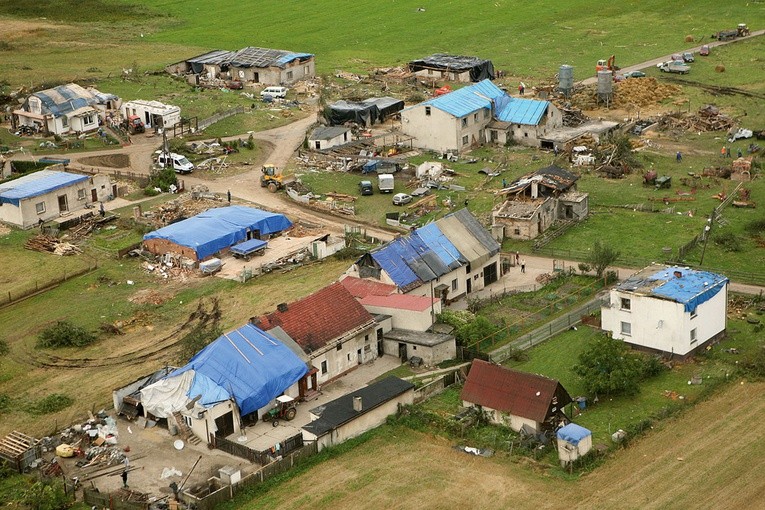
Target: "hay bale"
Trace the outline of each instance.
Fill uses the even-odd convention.
[[[694,36],[690,35],[686,35],[684,39],[685,42],[687,43],[694,42]]]
[[[715,72],[721,73],[725,72],[725,66],[721,64],[720,64],[715,67]]]

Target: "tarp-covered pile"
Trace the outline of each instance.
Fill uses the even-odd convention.
[[[154,239],[164,239],[179,245],[193,249],[196,253],[199,260],[203,259],[247,239],[250,231],[261,237],[283,231],[291,227],[292,223],[284,215],[242,206],[231,206],[212,209],[187,219],[156,230],[144,236],[144,241]]]
[[[329,120],[331,125],[339,125],[349,122],[354,122],[366,126],[385,121],[387,117],[401,111],[404,107],[404,102],[395,98],[387,97],[371,98],[358,102],[341,100],[331,104],[329,108]]]
[[[413,73],[422,70],[437,70],[441,71],[461,73],[466,71],[470,72],[471,81],[476,82],[487,79],[494,79],[495,76],[493,63],[489,60],[481,59],[477,57],[442,54],[438,53],[418,60],[411,61],[408,66]]]
[[[221,336],[194,356],[187,365],[176,370],[157,382],[142,389],[140,395],[145,410],[155,416],[165,418],[177,411],[186,410],[189,403],[196,399],[195,405],[207,408],[231,398],[235,400],[242,416],[247,415],[265,406],[304,376],[308,370],[306,364],[279,340],[249,323]]]

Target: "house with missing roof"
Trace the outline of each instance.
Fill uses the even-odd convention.
[[[301,348],[308,357],[311,368],[311,374],[317,374],[316,382],[320,385],[338,377],[367,362],[375,359],[383,353],[378,348],[378,338],[382,338],[383,330],[372,315],[361,305],[341,283],[337,282],[295,302],[279,304],[275,311],[250,319],[256,326],[268,332],[278,328]]]
[[[308,367],[293,351],[276,338],[249,323],[224,334],[200,351],[183,367],[171,370],[165,369],[154,372],[112,392],[115,411],[132,419],[139,416],[187,431],[205,442],[210,442],[210,435],[224,437],[240,432],[243,417],[258,419],[275,405],[275,399],[284,394],[297,398],[298,383],[308,375]]]
[[[100,174],[91,176],[52,170],[42,170],[18,178],[0,183],[0,221],[25,229],[39,225],[40,220],[44,222],[85,209],[86,205],[110,199],[113,190],[109,176]]]
[[[610,332],[613,338],[619,339],[639,349],[684,358],[702,349],[723,335],[726,329],[728,278],[722,275],[678,266],[657,265],[648,267],[629,277],[610,291],[609,301],[601,308],[601,326],[603,330]]]
[[[293,223],[284,215],[243,206],[230,206],[210,209],[192,217],[166,226],[144,235],[143,242],[144,248],[157,255],[172,254],[184,257],[196,262],[200,262],[227,252],[229,248],[241,242],[255,239],[266,240],[290,228]]]
[[[247,47],[237,51],[215,50],[166,66],[166,71],[172,74],[187,75],[194,84],[201,84],[206,81],[223,80],[240,81],[249,84],[261,84],[266,86],[288,84],[315,76],[315,58],[313,54],[274,49],[254,47]]]
[[[472,56],[451,55],[438,53],[419,59],[410,61],[408,65],[409,69],[418,79],[435,82],[450,81],[468,83],[494,79],[495,75],[494,67],[491,61]]]
[[[424,365],[431,366],[456,357],[456,339],[454,335],[433,330],[437,315],[441,313],[442,303],[440,299],[428,296],[398,293],[397,287],[372,280],[346,276],[340,282],[375,319],[382,328],[382,338],[378,338],[378,351],[388,355],[399,357],[403,363],[413,357],[419,357]]]
[[[589,213],[588,194],[577,191],[576,186],[579,176],[559,167],[553,165],[535,171],[520,178],[498,193],[504,195],[505,200],[496,207],[492,213],[492,231],[497,237],[529,240],[535,238],[544,232],[556,221],[579,221],[585,219]]]
[[[325,404],[310,410],[312,421],[303,427],[303,435],[305,440],[317,442],[318,450],[337,445],[383,424],[389,415],[395,414],[400,406],[413,404],[414,398],[414,385],[410,382],[391,376],[385,379],[351,392]]]
[[[117,110],[120,105],[120,100],[116,95],[103,93],[92,87],[85,88],[74,83],[71,83],[33,93],[25,100],[20,109],[14,110],[12,114],[11,122],[13,129],[23,126],[28,126],[47,136],[85,133],[97,130],[99,126],[99,119],[106,111]]]
[[[487,79],[477,83],[431,99],[405,109],[401,111],[402,132],[414,138],[414,146],[439,152],[454,151],[463,151],[485,143],[505,144],[509,141],[540,148],[542,139],[549,133],[562,126],[562,113],[549,101],[512,97]]]
[[[573,400],[558,380],[507,368],[475,358],[472,363],[460,397],[465,407],[477,407],[483,411],[491,422],[509,427],[515,431],[533,434],[554,430],[570,421],[563,410]]]
[[[330,148],[348,143],[352,140],[352,133],[350,128],[342,126],[321,126],[313,130],[308,137],[308,148],[316,150],[325,150]]]
[[[395,286],[400,293],[427,296],[449,302],[456,300],[497,281],[500,275],[499,253],[500,245],[467,209],[460,209],[392,241],[362,256],[346,271],[345,275],[374,280]]]

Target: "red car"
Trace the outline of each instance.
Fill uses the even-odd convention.
[[[709,45],[704,45],[700,48],[699,55],[704,56],[709,56],[710,52],[710,48]]]

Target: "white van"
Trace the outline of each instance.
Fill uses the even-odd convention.
[[[262,98],[268,97],[272,99],[275,98],[285,98],[287,94],[288,90],[286,87],[278,86],[271,86],[262,90],[260,94]]]
[[[159,152],[156,162],[159,167],[164,168],[167,164],[171,165],[175,172],[183,174],[190,173],[194,170],[194,165],[185,156],[175,153],[169,153]]]
[[[394,176],[391,174],[378,174],[378,188],[381,193],[389,193],[393,192],[394,188]]]

